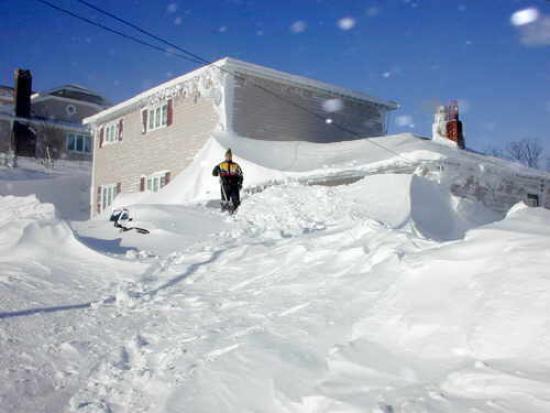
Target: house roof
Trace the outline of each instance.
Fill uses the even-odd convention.
[[[196,76],[212,67],[218,67],[225,72],[247,74],[267,79],[275,80],[284,83],[321,90],[333,95],[338,95],[363,101],[373,102],[391,110],[397,109],[399,106],[396,102],[384,100],[362,93],[308,78],[291,74],[262,66],[242,61],[237,59],[227,57],[214,62],[210,65],[206,65],[173,79],[143,92],[131,98],[83,120],[85,124],[94,123],[101,119],[114,116],[132,106],[138,105],[142,100],[151,97],[165,89],[175,86],[180,83]]]
[[[84,102],[95,105],[101,108],[104,108],[110,106],[110,102],[102,96],[95,92],[85,87],[73,84],[67,84],[50,89],[42,92],[34,93],[31,97],[33,101],[39,101],[48,97],[56,97]]]
[[[227,57],[221,60],[225,68],[229,69],[233,69],[238,72],[275,80],[285,83],[303,86],[308,86],[314,89],[322,90],[334,94],[370,102],[374,102],[391,110],[397,109],[399,106],[396,102],[381,99],[365,93],[355,91],[345,88],[316,80],[302,76],[296,75],[266,67]]]

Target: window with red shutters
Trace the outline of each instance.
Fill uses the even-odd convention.
[[[169,181],[170,183],[171,174],[170,172],[166,172],[165,175],[165,185],[168,185]]]
[[[116,195],[120,194],[121,192],[121,184],[119,181],[116,185]]]
[[[173,99],[168,99],[167,104],[167,126],[168,126],[172,125],[173,121]]]

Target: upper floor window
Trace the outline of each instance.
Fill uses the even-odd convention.
[[[118,142],[122,142],[123,138],[124,120],[123,118],[119,118],[119,119],[106,124],[100,127],[98,132],[99,138],[99,148],[106,144],[110,144]]]
[[[173,99],[169,99],[156,105],[145,108],[142,111],[142,133],[144,134],[150,131],[152,131],[172,125],[173,115]]]
[[[91,137],[87,135],[69,133],[66,138],[67,148],[67,152],[86,153],[91,153]]]
[[[105,128],[105,142],[108,143],[113,143],[117,141],[118,140],[117,125],[116,123],[110,123],[112,124],[108,124]]]
[[[149,121],[148,130],[150,131],[158,129],[167,126],[167,119],[168,107],[167,102],[161,105],[153,108],[148,109],[148,117]]]

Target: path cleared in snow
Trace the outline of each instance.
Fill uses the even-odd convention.
[[[118,232],[100,220],[74,225],[77,235],[45,205],[32,198],[1,197],[0,234],[0,350],[0,411],[37,412],[206,412],[219,411],[304,412],[544,412],[549,410],[550,279],[547,274],[550,262],[550,211],[517,207],[505,217],[495,216],[476,203],[455,199],[442,188],[422,178],[409,175],[379,175],[340,187],[306,186],[295,183],[275,186],[245,198],[238,214],[231,218],[203,205],[142,205],[134,208],[139,219],[152,228],[150,236]]]

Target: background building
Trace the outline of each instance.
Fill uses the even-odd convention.
[[[99,94],[83,87],[75,85],[64,85],[47,91],[32,93],[32,76],[29,70],[16,69],[15,76],[15,88],[4,87],[1,89],[3,98],[0,108],[0,152],[14,151],[18,155],[53,159],[82,160],[91,160],[93,147],[91,135],[88,128],[82,124],[82,119],[102,111],[109,106],[109,102]],[[11,89],[13,99],[8,98]]]

